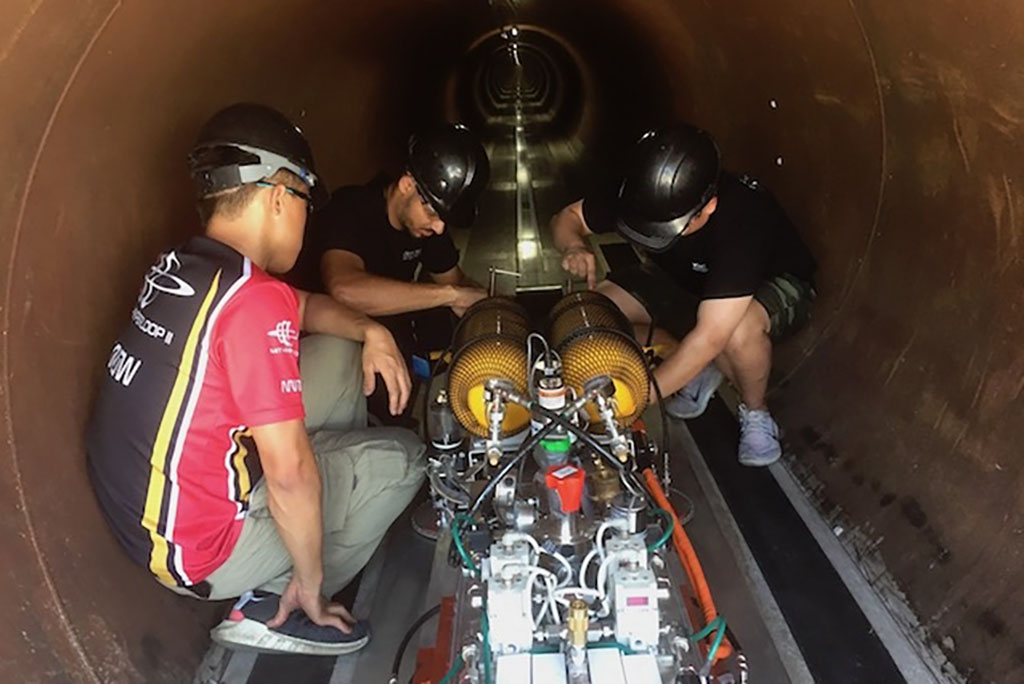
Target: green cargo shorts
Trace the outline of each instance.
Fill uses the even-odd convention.
[[[669,274],[656,265],[635,263],[608,273],[608,279],[636,298],[645,308],[656,327],[660,327],[680,340],[696,325],[696,314],[701,298],[679,286]],[[783,340],[803,327],[809,319],[816,294],[814,285],[787,273],[783,273],[763,281],[753,296],[767,311],[770,321],[770,336],[773,341]]]

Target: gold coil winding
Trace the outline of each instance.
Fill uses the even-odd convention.
[[[510,382],[518,393],[525,396],[527,392],[527,373],[526,340],[531,328],[525,310],[513,301],[502,297],[490,297],[475,304],[466,311],[455,333],[453,346],[455,350],[448,376],[448,397],[455,417],[466,430],[478,436],[488,436],[488,411],[485,400],[485,383],[489,380],[505,380]],[[530,413],[520,405],[507,402],[501,437],[513,436],[529,425]]]
[[[551,313],[551,344],[561,357],[565,383],[580,395],[588,381],[601,376],[610,376],[616,389],[613,400],[616,420],[630,426],[641,415],[649,401],[649,383],[646,362],[639,347],[633,340],[632,327],[626,318],[610,299],[594,291],[582,291],[569,294],[557,303]],[[599,428],[599,418],[591,402],[586,406],[593,426]]]

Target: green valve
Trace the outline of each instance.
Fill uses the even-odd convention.
[[[567,435],[554,439],[542,439],[540,443],[543,448],[548,451],[558,453],[565,453],[570,450],[571,442]]]

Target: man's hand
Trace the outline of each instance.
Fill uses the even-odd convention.
[[[364,378],[364,394],[368,396],[373,393],[376,385],[376,374],[381,374],[389,395],[389,410],[392,415],[400,415],[406,406],[411,392],[411,382],[407,367],[391,333],[382,325],[373,322],[366,330],[363,346],[362,359]]]
[[[317,625],[334,627],[347,634],[351,632],[350,622],[353,625],[356,621],[345,607],[339,604],[333,603],[323,597],[319,587],[312,589],[304,588],[294,576],[281,596],[277,614],[267,623],[268,627],[273,629],[281,626],[292,611],[300,609]]]
[[[578,278],[586,280],[588,289],[593,289],[596,285],[596,262],[594,254],[586,246],[573,246],[565,250],[561,264],[563,269]]]
[[[461,317],[470,306],[487,297],[487,292],[482,289],[474,287],[453,286],[454,292],[454,296],[450,307],[457,316]]]

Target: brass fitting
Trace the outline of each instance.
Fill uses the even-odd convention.
[[[589,627],[589,617],[586,603],[582,599],[571,599],[569,606],[568,627],[568,639],[571,646],[580,648],[584,648],[586,644],[588,627]]]

